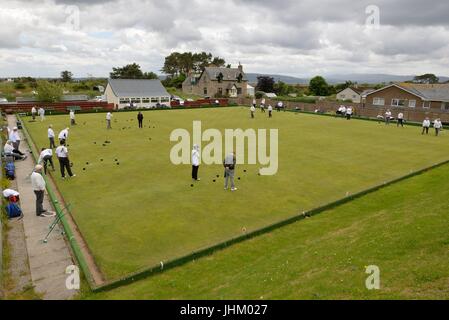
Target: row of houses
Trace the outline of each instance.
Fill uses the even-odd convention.
[[[427,84],[405,83],[400,83],[396,84],[391,84],[377,90],[363,90],[353,87],[347,88],[337,94],[337,100],[351,100],[355,103],[359,103],[363,107],[394,108],[403,108],[420,109],[438,111],[449,111],[449,84]]]

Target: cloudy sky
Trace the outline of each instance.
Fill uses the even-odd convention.
[[[381,73],[410,75],[431,72],[440,75],[449,75],[449,2],[445,0],[319,0],[77,0],[0,0],[0,77],[29,75],[39,77],[58,76],[60,71],[68,69],[78,77],[95,76],[107,76],[113,67],[137,62],[147,71],[159,72],[166,55],[173,51],[208,51],[225,58],[227,62],[235,65],[241,62],[247,72],[274,73],[305,77],[318,74]]]

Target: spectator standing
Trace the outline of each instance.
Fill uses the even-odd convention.
[[[51,217],[55,216],[55,213],[51,212],[49,212],[45,209],[43,207],[44,194],[46,185],[45,181],[41,174],[42,170],[42,166],[40,165],[36,165],[34,171],[31,175],[31,181],[32,187],[36,196],[36,215],[39,217]]]

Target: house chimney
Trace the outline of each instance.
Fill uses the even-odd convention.
[[[243,67],[239,61],[239,63],[238,68],[240,72],[243,72]]]

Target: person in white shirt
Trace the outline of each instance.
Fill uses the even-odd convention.
[[[272,113],[273,109],[271,105],[269,105],[268,108],[268,113],[270,119],[272,117]]]
[[[431,123],[429,118],[427,117],[426,117],[423,122],[422,127],[423,127],[422,134],[423,135],[424,133],[428,134]]]
[[[388,125],[390,124],[391,120],[392,114],[390,110],[387,110],[385,113],[385,124]]]
[[[40,107],[38,111],[39,116],[40,114],[41,121],[42,123],[45,119],[45,109],[41,107]]]
[[[14,126],[13,131],[10,131],[9,139],[12,143],[15,149],[18,150],[19,150],[21,139],[19,134],[18,129],[19,128],[15,127]]]
[[[279,101],[276,106],[277,112],[281,112],[280,111],[283,107],[283,102],[281,101]]]
[[[47,174],[47,165],[49,162],[51,166],[53,171],[55,171],[55,169],[52,157],[53,156],[53,152],[52,149],[50,149],[42,148],[41,151],[40,156],[37,163],[39,164],[43,164],[44,168],[44,173]]]
[[[111,112],[108,112],[106,115],[107,129],[112,129],[111,124],[112,115]]]
[[[256,99],[253,99],[252,104],[255,108],[257,104]]]
[[[71,110],[69,116],[70,114],[70,121],[71,125],[76,125],[75,116],[75,111],[73,110]]]
[[[4,151],[5,155],[9,155],[13,157],[14,157],[15,160],[24,160],[28,157],[18,150],[15,149],[11,141],[9,139],[4,146]]]
[[[351,119],[353,112],[352,107],[348,107],[346,110],[346,119],[349,120]]]
[[[199,147],[196,143],[193,147],[192,154],[192,179],[195,181],[200,181],[200,178],[198,178],[198,172],[200,164],[200,156]]]
[[[254,118],[254,114],[256,110],[254,106],[251,106],[250,109],[251,114],[251,118]]]
[[[42,170],[43,167],[40,165],[36,165],[34,171],[31,175],[31,184],[33,189],[36,196],[36,215],[39,217],[50,217],[55,216],[55,213],[53,213],[49,212],[43,208],[44,193],[46,186],[46,184],[44,179],[41,174]]]
[[[345,106],[341,106],[341,112],[342,118],[344,118],[346,114],[347,108]]]
[[[37,110],[35,106],[33,106],[31,110],[32,118],[33,121],[35,121],[35,117],[36,117]]]
[[[404,123],[403,125],[404,119],[404,114],[401,112],[400,112],[397,117],[398,119],[397,123],[397,127],[402,126],[400,127],[404,127]]]
[[[59,133],[58,137],[60,144],[65,144],[68,138],[69,132],[69,128],[67,128],[63,130]]]
[[[441,131],[442,127],[442,123],[440,119],[436,119],[434,122],[433,126],[434,126],[435,131],[435,135],[438,136],[440,131]]]
[[[77,176],[72,173],[71,168],[70,161],[68,155],[68,150],[66,146],[62,143],[61,144],[55,151],[59,161],[60,166],[60,170],[62,178],[63,179],[65,179],[65,168],[70,177],[74,177]]]
[[[227,190],[228,188],[228,183],[230,179],[231,187],[231,191],[236,191],[237,189],[235,186],[234,180],[236,161],[236,156],[234,152],[232,152],[226,156],[223,162],[223,163],[225,170],[225,180],[224,189]]]
[[[48,138],[50,143],[50,147],[48,148],[54,149],[52,148],[56,148],[55,142],[54,138],[55,140],[55,134],[52,128],[52,125],[49,125],[48,130]]]

